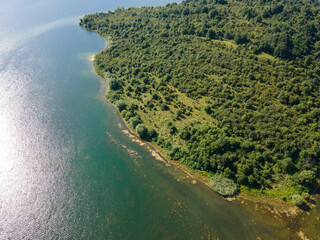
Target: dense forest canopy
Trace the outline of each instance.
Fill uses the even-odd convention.
[[[295,194],[307,193],[314,188],[320,167],[320,82],[320,5],[318,1],[308,0],[187,0],[179,4],[168,4],[163,7],[121,8],[105,13],[97,13],[83,17],[80,21],[80,25],[101,35],[108,39],[108,47],[97,55],[94,63],[98,74],[109,81],[110,89],[107,97],[117,106],[122,115],[137,132],[141,138],[154,142],[165,150],[170,158],[210,176],[217,174],[238,183],[242,190],[257,189],[259,193],[287,198]]]

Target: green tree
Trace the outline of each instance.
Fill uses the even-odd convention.
[[[120,100],[115,103],[115,104],[119,111],[120,112],[121,112],[126,109],[127,105],[125,102],[126,101]]]
[[[210,39],[215,39],[216,37],[216,36],[215,32],[211,29],[209,29],[209,31],[207,33],[207,37]]]
[[[311,187],[315,182],[316,178],[315,173],[311,170],[304,170],[299,173],[298,181],[299,179],[300,184]]]
[[[137,116],[133,116],[135,117],[131,117],[129,120],[129,124],[134,128],[140,123],[141,123],[141,121],[139,117]]]
[[[111,79],[109,83],[109,85],[110,89],[115,91],[121,88],[121,86],[117,80]]]
[[[140,138],[144,139],[147,138],[148,134],[148,130],[146,126],[142,123],[140,124],[138,124],[135,129]]]
[[[300,206],[303,205],[304,201],[303,203],[303,198],[299,195],[296,194],[292,196],[292,201],[296,206]]]

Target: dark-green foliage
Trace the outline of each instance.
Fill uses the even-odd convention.
[[[148,130],[146,126],[142,123],[140,124],[138,124],[135,129],[135,130],[139,136],[140,138],[144,139],[148,137]]]
[[[117,80],[115,80],[113,79],[109,81],[109,86],[111,90],[116,90],[120,89],[121,86]]]
[[[188,0],[178,4],[169,4],[164,7],[149,7],[122,9],[112,12],[87,15],[80,20],[80,25],[105,37],[112,37],[108,47],[96,56],[94,63],[98,73],[103,77],[110,76],[110,91],[107,96],[113,104],[125,99],[127,103],[122,115],[134,129],[142,123],[158,132],[157,144],[170,153],[170,157],[182,162],[191,168],[224,175],[235,180],[239,184],[253,188],[264,189],[284,183],[293,187],[300,193],[309,191],[313,188],[320,171],[320,19],[320,5],[318,1],[300,0],[252,1],[228,0],[204,1]],[[158,111],[164,111],[171,114],[170,124],[163,127],[168,131],[159,128],[158,122],[151,123],[143,122],[137,114],[138,110],[146,112],[145,118]],[[178,101],[181,94],[194,103],[204,103],[200,106],[188,106]],[[194,113],[199,109],[208,120],[204,121]],[[187,125],[179,124],[185,117],[189,120]]]
[[[118,100],[115,104],[119,111],[120,112],[121,112],[126,109],[127,105],[126,105],[125,101],[121,100]]]
[[[158,134],[157,133],[154,129],[149,127],[147,131],[147,138],[150,140],[157,138]]]

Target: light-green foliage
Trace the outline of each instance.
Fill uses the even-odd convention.
[[[252,188],[242,185],[240,187],[240,191],[253,196],[263,196],[271,198],[279,198],[284,200],[288,200],[292,199],[292,196],[296,194],[299,194],[299,191],[290,186],[284,186],[280,188],[270,189],[258,189]]]
[[[303,192],[301,195],[303,199],[307,199],[306,200],[310,198],[310,194],[307,192]]]
[[[215,191],[223,196],[232,196],[237,192],[238,188],[237,184],[232,180],[224,177],[221,175],[215,174],[211,179],[211,185],[212,187]]]
[[[131,126],[132,127],[135,129],[138,124],[142,122],[141,121],[139,117],[137,116],[133,116],[135,117],[131,117],[129,120],[129,123]]]
[[[303,198],[301,196],[296,194],[297,195],[293,195],[292,197],[292,201],[296,206],[300,206],[303,205],[304,201],[303,203]]]

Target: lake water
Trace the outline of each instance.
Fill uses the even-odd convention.
[[[113,107],[101,98],[102,85],[99,78],[92,71],[92,65],[88,60],[88,56],[99,51],[105,47],[105,41],[96,34],[87,31],[78,26],[78,18],[85,14],[110,10],[120,6],[165,5],[168,1],[161,0],[125,0],[121,1],[101,0],[86,1],[82,0],[0,0],[0,183],[0,239],[216,239],[255,239],[261,235],[273,237],[271,230],[264,228],[263,223],[254,222],[238,203],[225,201],[201,184],[192,184],[190,179],[184,173],[155,160],[145,148],[134,142],[122,132],[125,127]]]

